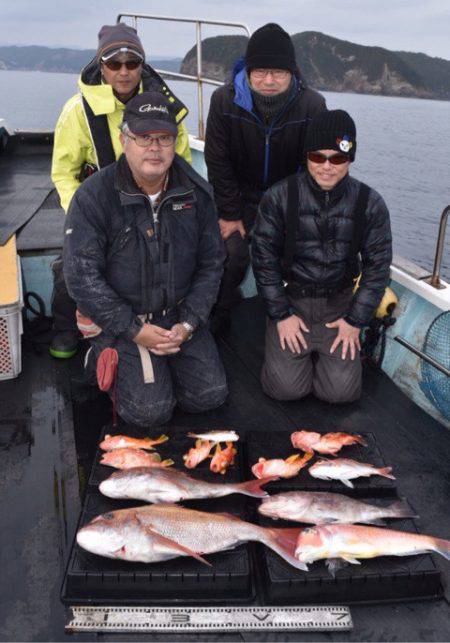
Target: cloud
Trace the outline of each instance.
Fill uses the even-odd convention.
[[[430,55],[449,58],[450,4],[447,0],[330,0],[278,0],[253,0],[249,2],[237,0],[168,0],[163,6],[159,0],[146,0],[146,2],[134,2],[143,13],[188,16],[245,23],[252,31],[268,21],[279,22],[290,34],[308,30],[321,31],[329,35],[367,45],[376,45],[395,50],[421,51]],[[118,13],[124,10],[124,0],[91,0],[84,2],[77,0],[39,0],[16,0],[10,3],[2,2],[0,44],[31,44],[91,48],[96,46],[98,29],[103,24],[113,24]],[[195,42],[195,29],[193,25],[179,25],[157,22],[148,25],[139,20],[138,29],[148,50],[165,56],[182,56]],[[243,33],[232,29],[204,26],[203,37],[225,33]]]

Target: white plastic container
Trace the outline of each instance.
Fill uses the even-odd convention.
[[[20,260],[17,256],[17,273],[19,300],[9,305],[0,305],[0,380],[4,380],[16,378],[20,373],[22,369],[21,350],[21,338],[23,331],[22,311],[23,305],[23,295],[20,264]]]

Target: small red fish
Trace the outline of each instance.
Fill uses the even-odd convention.
[[[139,439],[124,435],[118,435],[112,436],[106,434],[104,439],[100,444],[100,448],[105,451],[109,451],[121,448],[126,448],[150,450],[154,450],[154,445],[160,444],[167,441],[170,438],[166,435],[162,435],[155,439],[147,438]]]
[[[126,448],[121,448],[109,451],[102,454],[101,464],[113,467],[119,469],[128,469],[136,467],[165,467],[170,466],[175,463],[171,459],[161,460],[161,456],[157,453],[148,453],[140,449]]]
[[[234,458],[237,453],[237,449],[233,447],[233,442],[226,442],[227,447],[222,450],[220,444],[217,444],[216,449],[211,461],[210,466],[210,470],[217,473],[225,474],[228,467],[234,464]]]
[[[289,457],[285,460],[279,459],[266,460],[265,458],[259,458],[259,462],[252,466],[252,473],[258,478],[269,476],[278,476],[284,478],[295,477],[299,472],[314,455],[313,451],[309,451],[302,456],[299,454],[295,454]]]
[[[367,447],[367,444],[363,438],[356,434],[351,435],[343,432],[328,433],[323,435],[317,432],[307,431],[303,431],[292,432],[291,439],[292,444],[295,448],[307,451],[311,450],[323,454],[334,455],[338,453],[342,447],[357,443]]]
[[[195,444],[195,447],[192,447],[187,454],[183,455],[183,459],[186,467],[189,468],[194,468],[209,456],[211,450],[215,443],[205,440],[198,439]]]

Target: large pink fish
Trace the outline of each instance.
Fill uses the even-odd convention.
[[[77,542],[83,548],[92,553],[110,558],[149,563],[166,560],[179,556],[192,556],[205,563],[210,564],[202,557],[206,554],[231,549],[245,542],[254,541],[262,543],[277,553],[287,562],[298,569],[305,569],[306,565],[293,556],[300,529],[290,529],[264,528],[241,520],[233,515],[208,513],[169,504],[161,504],[114,511],[95,518],[77,532]]]

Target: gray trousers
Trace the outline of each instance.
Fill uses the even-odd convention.
[[[101,335],[91,340],[95,363],[101,351],[107,346],[113,347],[118,351],[119,357],[117,377],[117,413],[128,423],[144,426],[154,426],[167,422],[170,418],[176,403],[184,410],[193,413],[202,412],[216,408],[223,404],[228,394],[225,372],[214,340],[207,327],[201,327],[194,334],[192,339],[182,344],[180,352],[169,356],[158,356],[151,354],[155,380],[152,384],[144,382],[141,360],[136,343],[119,338],[112,341]],[[152,322],[164,328],[169,328],[178,320],[160,317]]]
[[[361,396],[361,362],[359,353],[352,362],[349,350],[345,360],[342,359],[342,342],[332,355],[330,349],[338,330],[326,328],[325,323],[331,322],[341,317],[347,312],[352,295],[351,289],[347,289],[327,298],[307,298],[291,299],[291,304],[306,324],[310,331],[304,335],[308,347],[299,354],[292,353],[288,347],[282,351],[275,321],[269,320],[267,325],[265,343],[265,359],[262,371],[261,381],[264,392],[271,397],[278,400],[296,400],[312,393],[319,399],[332,403],[352,402]]]

